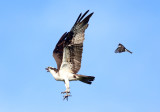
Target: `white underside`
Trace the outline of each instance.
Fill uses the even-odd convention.
[[[78,79],[74,78],[74,74],[73,74],[70,72],[66,70],[58,70],[60,71],[56,73],[54,70],[50,70],[50,72],[54,78],[55,80],[60,81],[68,80],[71,81],[76,80]]]
[[[76,79],[74,76],[75,75],[65,69],[60,69],[59,72],[56,73],[54,70],[50,70],[50,72],[55,79],[55,80],[60,81],[64,81],[65,83],[66,91],[64,92],[70,92],[69,81],[72,81],[77,80],[78,76]]]

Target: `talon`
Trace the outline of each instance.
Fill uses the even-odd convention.
[[[72,95],[67,95],[69,94],[65,95],[63,100],[65,100],[65,98],[68,102],[68,97]]]

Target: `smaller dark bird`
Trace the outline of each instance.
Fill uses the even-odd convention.
[[[119,43],[118,47],[115,51],[115,53],[119,53],[126,52],[126,51],[132,54],[132,52],[127,49],[120,43]]]

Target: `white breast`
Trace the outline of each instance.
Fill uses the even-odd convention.
[[[57,74],[54,70],[50,70],[50,72],[54,78],[55,80],[59,81],[63,81],[64,79],[60,77],[58,73]]]
[[[68,79],[69,81],[76,80],[76,78],[75,78],[73,73],[69,72],[69,71],[64,69],[60,69],[59,74],[62,79]]]

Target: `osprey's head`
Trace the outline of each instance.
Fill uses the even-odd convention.
[[[55,79],[56,80],[58,80],[58,69],[51,67],[46,67],[48,68],[44,68],[48,71],[46,72],[50,72]]]
[[[50,72],[52,70],[56,71],[55,72],[59,71],[55,68],[51,67],[44,68],[48,71],[46,72]]]

